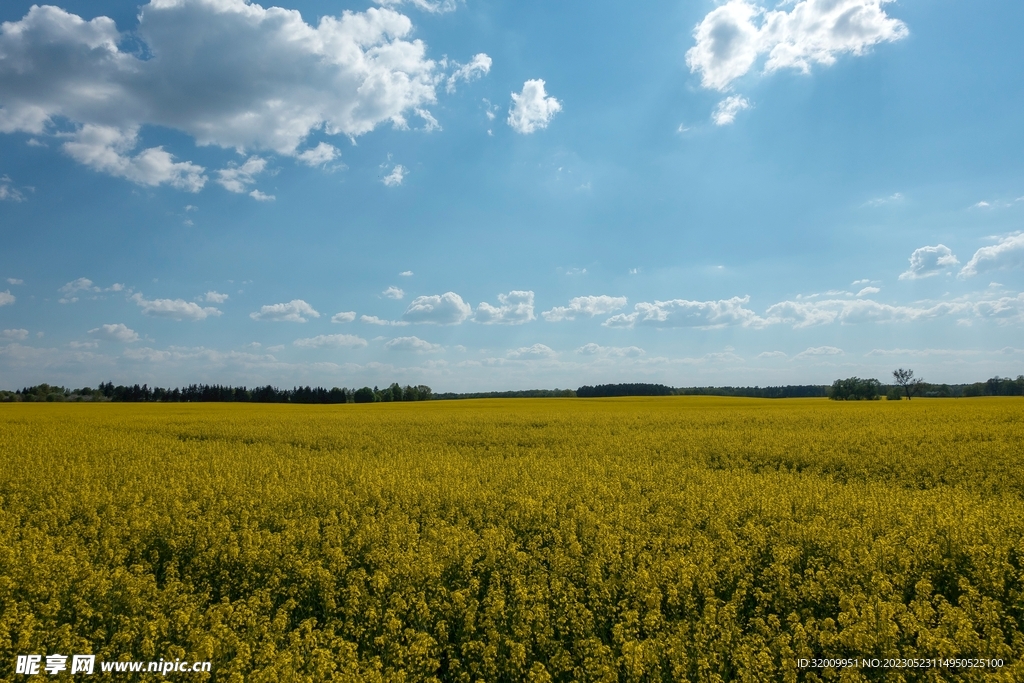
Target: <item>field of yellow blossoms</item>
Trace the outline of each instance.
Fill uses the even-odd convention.
[[[13,663],[21,653],[91,653],[107,660],[195,659],[212,661],[211,671],[166,680],[271,682],[370,681],[1023,681],[1024,669],[1024,404],[1020,398],[859,402],[670,397],[626,399],[528,399],[319,406],[203,404],[3,404],[0,412],[0,680],[18,680]],[[39,680],[157,680],[121,675],[71,676],[68,671]],[[842,665],[847,660],[881,662],[877,667]]]

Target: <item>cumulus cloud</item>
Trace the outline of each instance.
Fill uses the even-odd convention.
[[[19,328],[17,329],[5,329],[0,334],[4,339],[8,340],[25,341],[30,333],[25,329]]]
[[[297,160],[311,167],[319,167],[324,166],[337,158],[341,156],[341,152],[334,146],[325,142],[320,142],[317,147],[301,152],[296,155]]]
[[[64,151],[92,167],[145,185],[168,184],[190,190],[201,188],[206,179],[203,167],[175,158],[158,146],[135,152],[140,127],[152,124],[185,132],[200,145],[269,150],[312,164],[323,164],[330,151],[318,146],[311,155],[297,150],[318,129],[330,135],[359,136],[386,122],[405,128],[405,116],[435,103],[439,74],[422,41],[408,38],[414,29],[409,18],[389,8],[374,8],[321,18],[315,26],[305,23],[298,11],[237,0],[154,0],[140,9],[138,26],[128,33],[119,32],[112,18],[101,16],[87,20],[54,6],[33,6],[21,20],[2,24],[0,37],[0,132],[46,133],[58,121],[69,121],[77,129]],[[443,8],[450,3],[414,0],[415,6]]]
[[[341,334],[334,334],[332,335],[319,335],[315,337],[309,338],[298,339],[293,342],[295,346],[307,348],[357,348],[367,346],[367,341],[355,335]]]
[[[21,202],[25,200],[24,194],[12,184],[12,179],[6,175],[0,176],[0,201],[6,201]]]
[[[405,277],[410,277],[414,275],[413,271],[409,270],[399,273],[400,276]]]
[[[899,280],[920,279],[936,275],[948,268],[959,265],[959,261],[949,248],[944,245],[940,244],[935,246],[926,246],[916,249],[911,255],[909,259],[910,264],[908,269],[899,276]]]
[[[638,357],[644,355],[645,351],[641,348],[636,346],[621,347],[607,346],[601,346],[595,343],[589,343],[575,349],[575,353],[582,355],[609,357]]]
[[[787,357],[787,353],[780,351],[766,351],[757,355],[757,358],[761,359],[778,358],[783,358]]]
[[[935,318],[946,315],[969,314],[975,312],[975,305],[965,301],[940,302],[929,305],[894,305],[881,303],[870,299],[829,299],[817,301],[787,301],[774,304],[766,310],[767,323],[785,323],[792,324],[794,328],[803,328],[837,322],[851,324],[866,322],[904,322]]]
[[[472,308],[459,295],[453,292],[447,292],[441,295],[421,296],[414,298],[403,315],[403,320],[412,323],[424,323],[446,325],[453,325],[463,323],[472,313]]]
[[[392,168],[391,172],[382,179],[383,184],[389,187],[394,187],[399,186],[403,183],[407,170],[403,165],[397,164]]]
[[[686,59],[692,73],[699,73],[703,87],[723,91],[728,90],[733,82],[749,72],[761,56],[767,56],[763,71],[767,74],[786,67],[808,73],[813,64],[830,65],[843,53],[861,55],[876,44],[902,39],[909,33],[904,23],[887,15],[882,6],[890,0],[801,0],[777,5],[777,9],[769,10],[746,0],[731,0],[710,11],[694,30],[695,45],[687,52]]]
[[[276,196],[267,194],[257,189],[255,189],[248,193],[250,197],[251,197],[257,201],[263,202],[274,201],[276,198]]]
[[[380,318],[376,316],[360,315],[360,321],[366,324],[370,324],[382,326],[404,326],[410,324],[405,321],[394,321]]]
[[[479,303],[473,321],[484,324],[523,324],[536,319],[534,312],[534,291],[513,290],[506,294],[498,294],[499,306],[493,306],[485,302]]]
[[[382,292],[382,295],[387,298],[397,300],[404,298],[405,292],[401,289],[395,286],[390,286]]]
[[[553,97],[547,95],[545,88],[545,81],[541,79],[526,80],[520,93],[512,93],[512,105],[509,110],[507,122],[517,133],[528,134],[547,127],[552,118],[562,109],[561,103]]]
[[[221,293],[212,290],[207,292],[204,296],[204,300],[209,303],[222,304],[226,302],[229,298],[229,295]]]
[[[960,278],[972,277],[980,272],[1004,268],[1018,268],[1024,266],[1024,232],[1000,239],[997,244],[978,249],[970,260],[961,270],[959,274]]]
[[[123,324],[119,323],[117,324],[105,324],[93,329],[89,330],[88,333],[102,339],[126,343],[131,343],[139,340],[139,335],[133,330]]]
[[[395,6],[405,4],[409,4],[420,10],[432,13],[445,13],[453,11],[457,8],[457,0],[373,0],[378,4],[386,6]]]
[[[15,278],[7,278],[6,280],[8,284],[13,285],[23,285],[24,283],[25,282],[21,279]]]
[[[219,309],[212,307],[202,307],[193,302],[188,302],[182,299],[160,299],[146,300],[140,292],[129,298],[140,307],[144,315],[169,318],[177,320],[186,320],[199,321],[211,316],[218,316],[222,313]]]
[[[748,326],[761,326],[767,322],[745,306],[750,300],[749,296],[713,301],[693,301],[681,299],[667,301],[643,302],[635,304],[633,313],[617,315],[607,319],[603,324],[609,327],[623,327],[646,326],[667,328],[680,327],[715,328],[735,325]]]
[[[492,60],[486,53],[479,53],[474,56],[470,62],[464,65],[456,63],[453,65],[456,67],[452,74],[448,77],[446,85],[446,90],[450,93],[454,92],[458,81],[469,82],[480,78],[488,74],[492,65]]]
[[[408,351],[420,353],[426,353],[439,351],[443,348],[441,345],[428,342],[415,336],[407,336],[392,339],[385,343],[384,347],[389,350],[402,351]]]
[[[511,359],[520,360],[537,360],[550,358],[556,355],[555,351],[549,347],[543,344],[538,343],[528,347],[522,347],[508,352],[507,357]]]
[[[1024,322],[1024,292],[1014,296],[1005,296],[993,299],[981,300],[973,303],[973,312],[977,317],[995,319],[1001,322]]]
[[[78,300],[74,295],[82,291],[97,292],[101,291],[99,287],[95,286],[93,282],[87,278],[81,277],[73,281],[67,283],[57,290],[64,295],[59,301],[62,303],[71,303]]]
[[[569,306],[561,307],[555,307],[541,314],[546,321],[553,322],[564,320],[573,320],[578,315],[586,315],[590,317],[607,314],[623,308],[627,303],[627,297],[616,297],[604,295],[596,296],[583,296],[570,299]]]
[[[354,311],[349,311],[347,312],[341,312],[334,314],[331,318],[331,323],[349,323],[355,320],[356,314]]]
[[[872,286],[866,286],[857,292],[856,296],[861,297],[872,294],[877,294],[882,290],[878,287]]]
[[[751,106],[747,99],[738,95],[732,95],[720,101],[712,114],[712,119],[716,126],[720,126],[729,125],[734,123],[736,116],[739,112],[750,108]]]
[[[11,294],[9,290],[5,290],[7,291],[0,292],[0,306],[12,304],[16,301],[16,297]]]
[[[832,346],[822,346],[818,347],[809,347],[804,351],[796,354],[795,358],[802,359],[802,358],[828,356],[840,355],[844,354],[843,350]]]
[[[190,192],[197,192],[203,188],[207,180],[204,167],[188,162],[177,162],[172,155],[160,147],[146,148],[134,156],[130,153],[138,146],[138,125],[124,128],[87,123],[74,133],[73,139],[63,144],[64,151],[75,160],[92,169],[125,179],[140,185],[155,186],[166,184]],[[0,60],[0,83],[3,83],[3,62]],[[0,131],[3,131],[2,118],[6,108],[0,111]],[[0,94],[0,102],[4,99]]]
[[[254,320],[296,322],[303,323],[307,322],[308,318],[319,318],[320,314],[301,298],[289,302],[262,306],[260,310],[250,314],[250,318]]]
[[[237,193],[245,193],[250,185],[255,184],[255,176],[261,173],[265,170],[267,163],[266,159],[251,155],[242,165],[231,164],[226,168],[217,171],[218,177],[217,182],[230,192]]]

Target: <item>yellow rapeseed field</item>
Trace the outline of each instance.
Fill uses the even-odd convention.
[[[169,675],[167,680],[279,682],[360,681],[1024,681],[1024,403],[1020,398],[868,402],[672,397],[645,399],[529,399],[320,406],[204,404],[3,404],[0,412],[0,678],[11,681],[17,654],[92,653],[105,660],[210,659],[211,673]],[[800,668],[799,661],[819,658],[1003,660],[1002,668]],[[47,680],[155,680],[152,675],[100,674],[85,678],[65,672]]]

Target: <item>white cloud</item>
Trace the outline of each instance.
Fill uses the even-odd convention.
[[[66,153],[78,162],[95,170],[128,180],[140,185],[153,186],[167,184],[173,187],[191,192],[197,192],[203,188],[207,180],[204,167],[188,162],[175,162],[173,156],[161,147],[146,148],[132,157],[131,152],[138,146],[138,126],[120,127],[86,123],[73,136],[72,140],[64,143],[63,148]],[[3,131],[2,115],[5,110],[0,110],[0,131]],[[0,83],[3,83],[3,69],[0,67]]]
[[[54,6],[33,6],[21,20],[2,24],[0,39],[0,132],[46,133],[56,121],[67,120],[80,129],[66,149],[73,157],[98,169],[147,185],[164,183],[197,190],[206,180],[201,166],[179,161],[157,146],[133,155],[140,126],[151,125],[177,129],[193,137],[198,144],[234,149],[262,149],[293,156],[313,131],[357,137],[385,122],[404,127],[406,114],[436,102],[437,64],[427,58],[423,41],[408,39],[414,28],[409,18],[393,10],[376,8],[321,18],[316,27],[305,23],[298,11],[237,0],[156,0],[140,8],[138,26],[120,34],[111,18],[100,16],[88,21]],[[443,8],[450,4],[416,0],[416,6]]]
[[[591,317],[611,313],[624,307],[627,303],[627,297],[616,297],[605,295],[585,296],[572,298],[567,307],[556,307],[541,313],[546,321],[553,322],[564,320],[574,320],[576,315],[586,315]]]
[[[840,355],[844,354],[843,350],[832,346],[821,346],[819,347],[809,347],[804,351],[796,354],[795,358],[801,359],[803,358]]]
[[[447,325],[459,324],[471,316],[472,308],[459,295],[453,292],[447,292],[442,295],[422,296],[414,298],[403,315],[405,321],[413,323],[425,323]]]
[[[297,299],[289,302],[262,306],[260,310],[250,314],[250,318],[254,320],[280,321],[306,323],[309,318],[319,318],[320,314],[303,300]]]
[[[575,349],[575,353],[582,355],[610,357],[638,357],[644,355],[645,351],[641,348],[636,346],[622,347],[611,347],[601,346],[595,343],[589,343]]]
[[[209,303],[222,304],[226,302],[229,298],[229,295],[221,293],[212,290],[207,292],[204,296],[204,300]]]
[[[443,348],[441,345],[431,343],[414,336],[393,338],[384,344],[385,349],[400,351],[410,351],[420,353],[426,353],[439,351]]]
[[[693,301],[681,299],[667,301],[643,302],[635,304],[633,313],[616,315],[606,320],[603,324],[609,327],[623,327],[646,326],[669,328],[678,327],[716,328],[734,325],[749,326],[762,326],[766,322],[751,310],[744,307],[750,300],[749,296],[713,301]]]
[[[11,340],[23,341],[27,339],[29,334],[28,330],[19,328],[20,329],[5,329],[0,334],[4,339]]]
[[[399,273],[400,276],[405,277],[410,277],[414,275],[413,271],[409,270]]]
[[[7,291],[0,292],[0,306],[12,304],[16,301],[16,297],[11,294],[9,290],[5,290]]]
[[[563,109],[561,103],[553,97],[547,96],[545,89],[545,81],[541,79],[526,80],[521,93],[512,93],[512,105],[509,110],[507,122],[516,132],[523,134],[530,134],[537,130],[546,128],[554,115]]]
[[[467,82],[480,78],[489,73],[492,64],[492,60],[486,53],[477,53],[468,64],[462,65],[456,63],[457,68],[453,72],[447,80],[446,88],[447,92],[451,93],[455,91],[456,83],[461,80]]]
[[[787,353],[780,351],[766,351],[757,355],[757,358],[761,359],[778,358],[783,358],[787,357]]]
[[[935,246],[926,246],[916,249],[909,258],[910,265],[908,269],[899,276],[899,280],[920,279],[936,275],[948,268],[958,265],[959,261],[949,248],[944,245],[940,244]]]
[[[355,320],[356,314],[354,311],[350,311],[346,312],[341,312],[334,314],[331,318],[331,323],[347,323],[351,322]]]
[[[1012,321],[1019,322],[1024,321],[1024,292],[1014,296],[1004,296],[999,298],[978,301],[973,304],[973,311],[979,318],[990,318],[1005,322]]]
[[[716,126],[720,126],[729,125],[734,123],[736,116],[739,112],[750,108],[751,104],[746,98],[738,95],[732,95],[719,102],[712,114],[712,119]]]
[[[307,348],[357,348],[367,346],[367,341],[355,335],[341,334],[334,334],[332,335],[319,335],[315,337],[309,338],[298,339],[293,342],[295,346]]]
[[[493,306],[485,302],[479,304],[474,317],[474,321],[485,324],[523,324],[536,319],[534,312],[534,291],[513,290],[506,294],[498,294],[499,306]]]
[[[8,284],[13,285],[23,285],[24,283],[25,282],[21,279],[15,278],[7,278],[6,280]]]
[[[81,291],[92,291],[97,292],[101,291],[99,287],[95,286],[93,282],[87,278],[81,277],[73,281],[67,283],[58,289],[59,292],[67,296],[72,295]]]
[[[408,3],[420,10],[432,13],[446,13],[454,11],[458,5],[457,0],[373,0],[378,4],[385,6],[395,6]]]
[[[162,299],[146,300],[141,293],[136,293],[129,299],[142,308],[142,314],[157,317],[165,317],[177,320],[191,320],[195,321],[202,320],[210,316],[220,316],[222,312],[214,307],[201,307],[195,303],[179,299]]]
[[[235,193],[245,193],[250,185],[256,183],[255,176],[261,173],[265,170],[267,163],[266,159],[256,156],[251,156],[240,166],[232,163],[226,168],[217,171],[218,178],[216,182],[229,191]]]
[[[897,348],[893,349],[874,349],[864,355],[869,357],[878,356],[888,357],[889,356],[912,356],[916,357],[943,356],[968,356],[977,355],[981,352],[969,350],[927,349],[906,349]]]
[[[325,142],[320,142],[316,147],[297,154],[296,158],[303,163],[309,166],[314,167],[324,166],[337,158],[341,156],[341,152],[334,146]]]
[[[882,7],[889,0],[800,0],[778,4],[779,9],[791,4],[789,9],[768,10],[745,0],[731,0],[709,12],[694,30],[695,45],[685,55],[692,73],[700,73],[703,87],[723,91],[728,90],[733,81],[748,73],[762,55],[767,56],[763,72],[770,73],[783,68],[792,68],[807,73],[813,64],[832,65],[840,54],[861,55],[877,43],[897,41],[909,34],[904,23],[888,16]]]
[[[382,179],[383,184],[389,187],[399,186],[403,183],[407,170],[403,165],[397,163],[393,168],[390,174],[389,174]]]
[[[876,294],[881,291],[879,287],[871,286],[866,286],[857,292],[856,296],[861,297],[872,294]]]
[[[123,324],[119,323],[117,324],[105,324],[93,329],[89,330],[88,333],[97,337],[111,341],[115,341],[125,343],[131,343],[139,340],[139,335],[133,330]]]
[[[63,304],[78,302],[78,297],[74,295],[80,292],[89,292],[93,293],[108,292],[119,292],[124,290],[124,284],[116,283],[105,289],[95,285],[90,279],[82,277],[67,283],[57,290],[64,295],[58,301]]]
[[[400,300],[405,297],[405,292],[401,289],[395,286],[390,286],[382,292],[382,295],[387,298],[396,300]]]
[[[959,278],[967,278],[984,271],[1005,268],[1018,268],[1024,266],[1024,232],[1001,239],[996,245],[979,248],[970,260],[959,273]]]
[[[522,360],[536,360],[550,358],[556,355],[555,351],[549,347],[543,344],[538,343],[528,347],[522,347],[508,352],[507,357],[511,359]]]
[[[276,198],[276,196],[263,193],[263,192],[257,189],[255,189],[249,192],[249,196],[256,200],[261,202],[274,201]]]
[[[25,200],[24,194],[11,184],[12,180],[9,176],[4,175],[0,177],[0,201],[6,201],[21,202]],[[3,111],[0,111],[1,116]]]
[[[360,315],[360,321],[366,324],[371,324],[381,326],[405,326],[409,324],[407,321],[395,321],[383,319],[376,316]]]
[[[935,318],[946,315],[971,314],[976,309],[973,304],[963,301],[941,302],[930,305],[895,305],[885,304],[869,299],[829,299],[818,301],[785,301],[770,306],[766,313],[767,322],[772,324],[783,323],[792,324],[794,328],[803,328],[836,322],[850,324],[865,322],[904,322]]]

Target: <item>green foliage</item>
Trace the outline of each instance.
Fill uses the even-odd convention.
[[[862,379],[855,376],[844,380],[838,378],[830,388],[829,398],[833,400],[878,400],[881,388],[879,381],[874,379]]]
[[[1018,398],[854,403],[673,397],[655,399],[459,401],[337,406],[205,404],[3,405],[0,419],[0,667],[24,653],[95,653],[103,659],[210,658],[213,681],[458,681],[941,681],[1024,680],[1024,430]],[[999,657],[1008,663],[1003,671],[797,671],[797,657]]]
[[[370,403],[377,400],[375,390],[368,387],[364,387],[354,392],[354,403]]]

